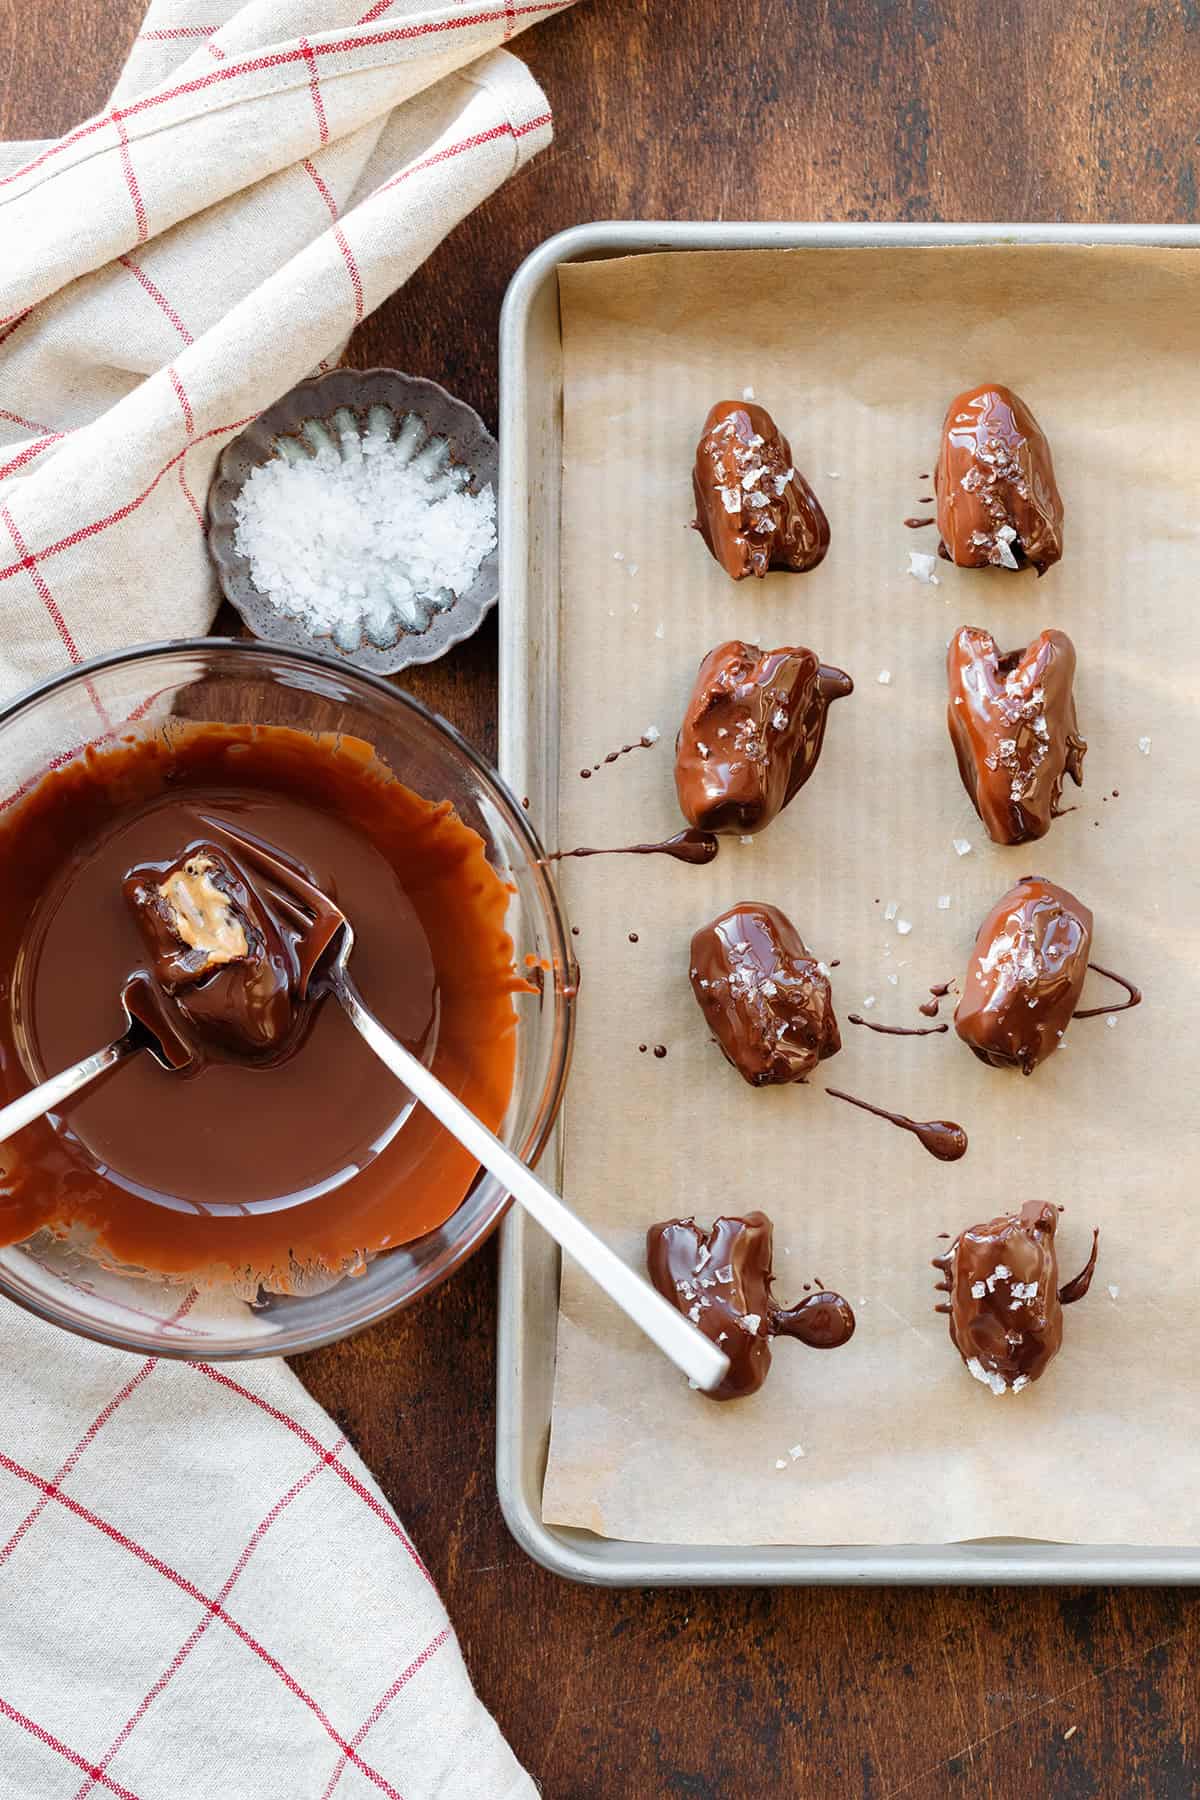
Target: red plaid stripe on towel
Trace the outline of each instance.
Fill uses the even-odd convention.
[[[529,1800],[536,1792],[475,1695],[444,1609],[415,1549],[359,1459],[281,1361],[221,1367],[139,1359],[71,1338],[5,1305],[0,1318],[0,1797],[10,1800],[257,1800]]]
[[[565,1],[451,0],[440,6],[368,0],[156,0],[107,110],[54,142],[0,147],[0,699],[52,670],[137,641],[206,631],[218,600],[204,541],[202,504],[218,450],[241,425],[314,369],[335,360],[355,324],[399,286],[450,228],[551,137],[546,100],[521,64],[499,46]],[[507,1800],[535,1792],[474,1694],[445,1612],[409,1539],[357,1458],[281,1363],[209,1369],[128,1357],[57,1333],[0,1301],[0,1800],[366,1800]]]

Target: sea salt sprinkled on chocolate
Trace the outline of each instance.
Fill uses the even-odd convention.
[[[386,428],[369,427],[362,436],[350,432],[293,461],[279,455],[252,470],[234,503],[236,548],[247,558],[254,584],[282,613],[347,651],[367,643],[389,648],[403,632],[425,631],[433,614],[447,610],[470,585],[496,543],[496,500],[491,486],[468,493],[469,471],[438,459],[433,442],[415,455],[411,432],[394,439]]]
[[[751,1333],[757,1333],[761,1324],[761,1315],[756,1313],[746,1313],[743,1318],[743,1323],[746,1330]]]
[[[1007,1384],[1003,1376],[997,1372],[986,1370],[977,1358],[969,1358],[966,1363],[966,1367],[973,1377],[990,1388],[994,1395],[1002,1395],[1008,1391]]]

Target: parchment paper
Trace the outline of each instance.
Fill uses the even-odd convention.
[[[671,745],[698,661],[719,640],[807,644],[854,675],[857,693],[833,707],[820,769],[790,808],[750,844],[729,841],[709,869],[617,857],[561,865],[583,973],[575,1063],[565,1114],[566,1194],[639,1267],[648,1222],[763,1207],[776,1221],[777,1294],[786,1304],[814,1274],[852,1299],[858,1334],[833,1354],[781,1341],[764,1391],[728,1406],[705,1401],[567,1264],[545,1519],[636,1540],[729,1543],[937,1542],[997,1535],[1146,1545],[1196,1543],[1200,1450],[1195,1404],[1200,1345],[1195,1049],[1200,981],[1196,843],[1200,657],[1197,267],[1186,250],[1005,248],[657,254],[562,270],[565,371],[561,844],[620,844],[677,830]],[[1094,956],[1143,985],[1141,1009],[1073,1025],[1064,1049],[1028,1079],[984,1067],[955,1037],[886,1038],[844,1022],[874,994],[873,1019],[914,1026],[929,985],[962,974],[979,919],[998,895],[1029,871],[1060,880],[1095,909]],[[1037,846],[992,846],[962,791],[945,725],[944,645],[959,624],[987,626],[1006,650],[1055,625],[1076,640],[1080,725],[1090,744],[1081,803]],[[954,392],[987,379],[1022,392],[1050,438],[1066,510],[1065,559],[1044,577],[938,567],[937,587],[907,575],[908,551],[936,549],[936,530],[906,531],[904,516],[925,514],[943,410]],[[1093,1223],[1101,1227],[1100,1267],[1090,1298],[1066,1311],[1064,1349],[1043,1380],[1018,1396],[994,1397],[965,1371],[933,1306],[936,1238],[1035,1196],[1061,1203],[1060,1278],[1083,1265]],[[741,897],[779,903],[833,973],[845,1049],[802,1087],[750,1090],[713,1047],[687,983],[690,932]],[[833,548],[817,572],[731,584],[690,531],[692,451],[708,405],[750,387],[773,413],[830,516]],[[965,1160],[941,1166],[910,1136],[824,1096],[826,1082],[920,1117],[957,1118],[971,1135]],[[581,780],[577,772],[653,725],[662,739]],[[1085,1005],[1119,997],[1090,975]]]

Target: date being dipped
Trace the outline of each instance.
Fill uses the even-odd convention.
[[[794,465],[789,444],[766,409],[751,402],[718,401],[709,411],[697,447],[692,480],[697,513],[694,523],[716,561],[733,580],[764,578],[770,569],[798,572],[812,570],[823,560],[830,543],[829,523],[811,487]]]
[[[943,1276],[937,1287],[950,1298],[935,1308],[948,1316],[950,1336],[969,1372],[996,1395],[1020,1392],[1043,1374],[1062,1345],[1064,1306],[1086,1296],[1096,1267],[1099,1231],[1094,1231],[1090,1257],[1078,1275],[1059,1288],[1055,1239],[1060,1208],[1034,1199],[1017,1210],[965,1229],[932,1264]]]
[[[399,783],[363,741],[284,728],[178,723],[171,733],[142,736],[79,757],[45,776],[0,821],[0,971],[13,977],[0,1017],[0,1101],[16,1101],[49,1072],[67,1068],[122,1030],[122,997],[146,1049],[170,1027],[186,1069],[171,1073],[150,1055],[133,1056],[55,1116],[28,1123],[4,1147],[0,1242],[20,1242],[42,1227],[118,1264],[173,1277],[292,1293],[443,1224],[475,1179],[478,1161],[411,1099],[337,1005],[317,1004],[307,980],[321,932],[284,905],[244,846],[271,845],[278,860],[335,898],[357,931],[356,970],[382,1023],[494,1130],[505,1116],[515,1073],[518,975],[505,925],[510,897],[478,837],[452,812]]]
[[[649,1227],[646,1242],[647,1267],[653,1286],[725,1353],[730,1363],[726,1376],[707,1396],[723,1402],[756,1393],[766,1379],[772,1360],[771,1339],[781,1336],[795,1338],[813,1348],[837,1348],[849,1341],[856,1327],[852,1308],[841,1295],[818,1288],[788,1309],[780,1307],[772,1297],[773,1224],[767,1215],[756,1210],[743,1217],[719,1217],[707,1234],[692,1218],[669,1220]]]
[[[1079,734],[1073,688],[1076,663],[1075,647],[1065,632],[1044,630],[1025,648],[1001,655],[990,632],[965,626],[952,637],[947,654],[948,697],[947,722],[963,785],[993,842],[1011,846],[1043,837],[1058,814],[1065,776],[1081,787],[1087,744]]]
[[[675,780],[680,810],[692,826],[702,831],[748,835],[761,831],[783,810],[812,776],[821,754],[829,705],[853,692],[853,679],[842,670],[822,664],[810,648],[788,647],[767,651],[738,639],[716,646],[701,663],[676,741]]]
[[[934,479],[940,537],[939,555],[962,568],[999,567],[1016,571],[1031,564],[1040,576],[1063,555],[1063,510],[1048,442],[1025,402],[1005,386],[986,385],[958,394],[947,409]]]

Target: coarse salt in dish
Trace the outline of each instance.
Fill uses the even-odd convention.
[[[251,470],[233,504],[236,549],[247,559],[255,586],[285,615],[347,653],[367,644],[386,650],[402,635],[424,632],[434,614],[446,611],[471,583],[496,544],[496,501],[491,484],[469,493],[470,471],[450,461],[445,439],[427,437],[422,421],[411,413],[392,436],[393,415],[384,407],[372,407],[361,428],[336,430],[312,420],[305,425],[305,442],[281,437],[276,457]]]

